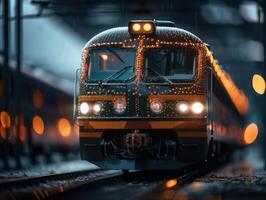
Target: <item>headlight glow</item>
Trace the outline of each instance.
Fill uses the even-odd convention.
[[[198,102],[194,102],[196,103],[193,103],[191,108],[192,110],[195,114],[199,114],[203,112],[204,107],[202,103]]]
[[[176,110],[180,113],[187,113],[189,111],[189,107],[187,103],[185,102],[178,102],[176,105]]]
[[[161,113],[163,109],[163,105],[161,101],[159,100],[153,100],[150,104],[150,108],[152,111],[153,112],[156,114],[157,114]]]
[[[147,31],[151,31],[152,27],[150,23],[145,23],[143,27],[144,30]]]
[[[101,110],[102,111],[103,106],[101,102],[96,102],[93,106],[93,110],[94,114],[98,114],[96,115],[100,114]]]
[[[124,99],[120,98],[119,98],[115,100],[114,104],[114,108],[115,112],[121,114],[125,112],[126,108],[126,101]]]
[[[142,26],[138,23],[134,23],[136,24],[133,24],[132,29],[135,31],[140,31],[141,27]]]
[[[153,34],[155,33],[156,25],[154,21],[152,20],[133,20],[129,22],[128,27],[128,32],[133,35],[142,35]]]
[[[89,112],[90,108],[89,104],[85,102],[82,102],[80,105],[80,112],[83,114],[87,114]]]

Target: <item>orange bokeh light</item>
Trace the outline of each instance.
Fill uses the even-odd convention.
[[[258,135],[258,128],[256,124],[254,123],[252,123],[248,125],[245,130],[244,135],[244,141],[246,144],[250,144],[254,142],[256,139]]]
[[[71,131],[71,125],[68,119],[62,118],[60,119],[59,120],[57,126],[58,130],[63,137],[68,137],[70,135]]]
[[[17,129],[18,125],[20,127],[19,130],[19,138],[21,142],[24,142],[26,138],[26,127],[24,125],[24,119],[22,115],[18,116],[15,117],[15,122],[13,126],[13,132],[16,136],[17,138]]]
[[[44,100],[43,99],[43,93],[39,90],[35,90],[33,93],[33,104],[35,108],[41,108],[43,105]]]
[[[2,111],[0,115],[1,123],[2,127],[5,128],[10,128],[11,126],[11,118],[9,114],[5,111],[3,111],[3,113]]]
[[[177,180],[176,179],[173,179],[166,181],[165,186],[168,188],[174,187],[177,183]]]
[[[263,95],[265,92],[265,81],[263,77],[257,74],[254,74],[252,80],[252,84],[253,88],[255,91],[257,93],[261,95]]]
[[[191,186],[191,187],[193,191],[197,191],[201,189],[203,185],[203,183],[199,181],[196,181],[192,183]]]
[[[32,122],[33,129],[37,134],[42,135],[44,131],[44,124],[43,119],[39,116],[34,116]]]

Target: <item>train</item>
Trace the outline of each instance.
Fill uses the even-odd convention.
[[[81,68],[77,70],[74,103],[74,114],[79,130],[79,135],[81,158],[91,162],[104,169],[140,170],[149,169],[175,169],[193,162],[207,161],[225,152],[230,146],[239,147],[245,145],[244,138],[245,117],[249,108],[249,100],[242,90],[238,88],[229,74],[224,71],[215,58],[209,46],[198,37],[192,33],[177,27],[174,22],[154,20],[131,20],[127,26],[112,28],[98,34],[89,40],[82,51],[82,59]]]

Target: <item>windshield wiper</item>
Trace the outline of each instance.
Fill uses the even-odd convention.
[[[161,74],[155,70],[149,67],[146,68],[151,71],[163,79],[167,82],[172,85],[174,83],[172,81]]]
[[[126,66],[124,67],[110,76],[105,79],[101,82],[99,83],[106,83],[110,80],[114,80],[118,78],[132,67],[134,66]]]

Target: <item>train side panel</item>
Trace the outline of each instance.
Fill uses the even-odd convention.
[[[243,117],[237,110],[225,89],[220,81],[215,74],[211,70],[210,76],[211,82],[211,89],[209,97],[210,99],[209,117],[210,127],[212,131],[214,141],[236,145],[243,145],[243,127],[244,121]]]

